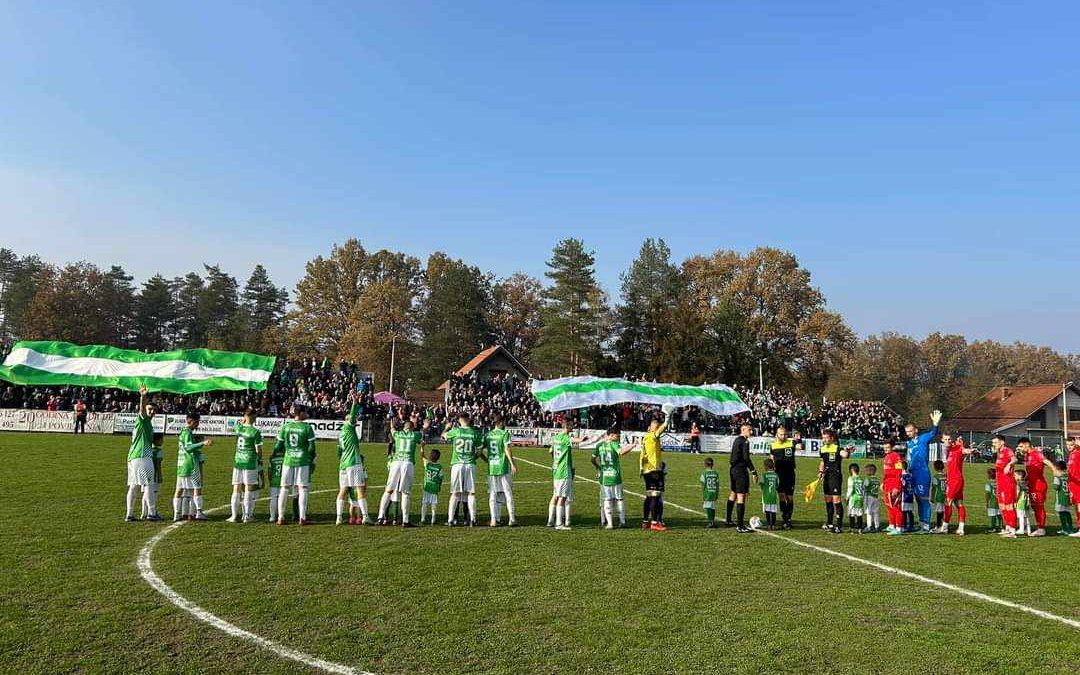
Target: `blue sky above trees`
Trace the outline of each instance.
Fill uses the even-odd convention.
[[[1080,309],[1075,301],[1080,92],[1075,46],[1080,10],[1073,4],[870,7],[863,3],[770,3],[735,7],[714,3],[480,3],[437,5],[414,3],[239,6],[175,3],[15,3],[0,6],[0,83],[8,103],[0,111],[0,245],[58,262],[84,258],[102,265],[120,263],[142,281],[150,273],[180,274],[207,261],[240,276],[261,260],[277,282],[293,286],[307,260],[347,237],[420,256],[439,249],[503,276],[519,270],[539,276],[556,240],[576,235],[597,251],[598,278],[612,294],[645,236],[664,236],[678,261],[690,254],[771,245],[796,252],[830,302],[861,335],[891,329],[921,336],[936,329],[1008,341],[1020,339],[1080,352]]]

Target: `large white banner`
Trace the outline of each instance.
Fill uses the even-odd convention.
[[[75,413],[68,411],[28,410],[23,409],[0,409],[0,431],[24,431],[74,433]],[[113,433],[114,421],[114,413],[90,413],[87,417],[85,428],[86,433]]]
[[[71,433],[74,429],[74,412],[12,409],[0,409],[0,431],[34,431]],[[114,434],[130,434],[134,427],[136,413],[88,413],[86,433]],[[242,418],[238,416],[223,416],[207,415],[200,418],[199,434],[211,436],[229,436],[235,434],[235,428]],[[152,425],[155,432],[176,435],[186,426],[186,415],[160,414],[154,417]],[[313,428],[318,439],[337,439],[344,424],[343,420],[308,419]],[[257,418],[256,425],[265,438],[275,438],[285,418]],[[362,423],[357,423],[358,430],[362,431]]]
[[[0,431],[34,431],[71,433],[74,429],[74,412],[13,409],[0,409]],[[86,426],[87,433],[116,434],[131,434],[136,413],[89,413]],[[554,436],[562,430],[554,428],[510,427],[509,431],[514,445],[549,447]],[[242,417],[205,415],[201,417],[199,433],[210,436],[232,436]],[[701,434],[700,439],[702,453],[730,453],[735,435]],[[176,436],[185,427],[185,415],[159,414],[153,420],[154,431]],[[318,439],[337,439],[344,424],[343,420],[308,419]],[[661,438],[663,450],[671,452],[688,452],[690,435],[685,433],[664,433]],[[255,424],[266,440],[276,437],[285,419],[276,417],[259,417]],[[607,431],[598,429],[574,429],[574,435],[584,439],[578,447],[592,449],[603,439]],[[773,438],[756,436],[750,438],[751,454],[764,455],[769,453]],[[819,455],[822,440],[817,438],[803,438],[803,448],[797,456],[814,457]],[[640,432],[623,431],[619,442],[625,445],[640,443],[645,434]],[[860,442],[845,440],[840,441],[844,446],[858,449]],[[362,434],[362,423],[357,425]]]
[[[19,409],[0,409],[0,431],[29,431],[32,415],[34,411]]]

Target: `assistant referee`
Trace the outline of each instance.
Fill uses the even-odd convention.
[[[667,427],[673,408],[665,405],[663,410],[667,417],[663,423],[657,418],[652,419],[642,441],[642,447],[639,460],[640,472],[643,478],[645,489],[643,529],[650,529],[654,531],[665,531],[666,529],[661,520],[664,484],[661,436]]]

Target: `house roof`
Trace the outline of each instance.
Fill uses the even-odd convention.
[[[481,366],[496,354],[501,352],[518,368],[528,376],[528,371],[506,348],[501,345],[495,345],[481,351],[455,372],[454,375],[461,376],[467,375]],[[449,384],[449,380],[447,380],[437,387],[437,390],[445,390]]]
[[[997,386],[956,415],[947,421],[950,428],[956,431],[966,431],[992,433],[1014,426],[1026,420],[1060,395],[1065,387],[1080,392],[1073,384],[1063,384],[1025,385],[1021,386],[1005,385]]]

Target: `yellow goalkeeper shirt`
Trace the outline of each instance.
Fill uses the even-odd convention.
[[[640,469],[642,473],[648,473],[661,470],[662,460],[662,448],[660,439],[663,427],[655,432],[646,432],[643,439],[642,448],[640,455]]]

